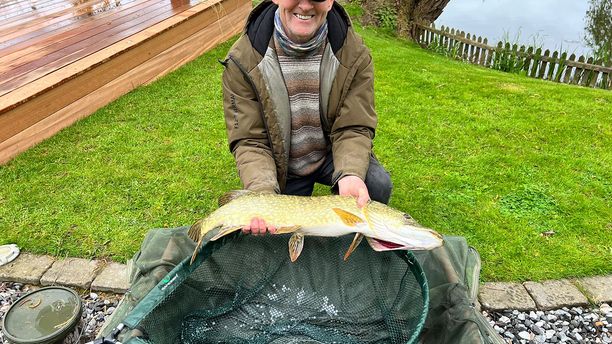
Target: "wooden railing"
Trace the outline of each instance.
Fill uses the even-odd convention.
[[[612,89],[612,66],[606,66],[600,61],[594,61],[593,57],[586,58],[581,55],[576,62],[576,57],[573,53],[568,57],[566,52],[559,53],[555,51],[551,54],[549,50],[542,52],[542,48],[525,47],[514,44],[498,42],[495,47],[488,45],[487,38],[476,37],[461,31],[442,26],[440,29],[436,29],[434,24],[428,25],[412,23],[416,41],[422,46],[435,50],[452,57],[475,64],[500,70],[522,73],[530,77],[563,83],[603,89]]]

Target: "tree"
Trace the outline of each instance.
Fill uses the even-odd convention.
[[[401,36],[406,37],[414,37],[415,32],[411,30],[410,22],[423,22],[427,24],[431,23],[440,16],[443,10],[450,0],[356,0],[352,2],[358,2],[364,10],[364,14],[361,20],[367,25],[375,25],[393,29]]]
[[[612,0],[590,0],[590,7],[586,14],[585,41],[593,50],[596,59],[602,59],[608,66],[612,65]]]

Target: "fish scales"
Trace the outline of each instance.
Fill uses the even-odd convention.
[[[272,198],[267,194],[247,194],[216,210],[206,219],[206,223],[203,228],[213,228],[220,225],[231,226],[241,226],[249,224],[253,217],[259,217],[265,220],[267,224],[277,227],[284,227],[298,225],[305,226],[344,225],[341,219],[332,209],[339,208],[359,215],[361,211],[357,206],[354,198],[346,196],[330,196],[310,197],[283,195],[276,195]]]
[[[269,225],[278,228],[278,234],[294,233],[289,243],[293,261],[302,249],[304,235],[335,236],[357,233],[345,259],[365,236],[374,250],[381,251],[396,249],[430,249],[442,245],[442,237],[433,230],[422,227],[411,218],[400,211],[378,202],[372,201],[362,208],[358,207],[354,197],[333,195],[313,197],[281,195],[243,191],[234,191],[223,197],[230,201],[222,201],[220,207],[205,218],[193,225],[188,235],[199,244],[192,261],[199,249],[201,243],[208,240],[212,241],[238,230],[244,226],[249,225],[252,218],[257,217],[263,219]]]

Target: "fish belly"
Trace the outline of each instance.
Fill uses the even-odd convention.
[[[314,226],[302,227],[298,232],[308,236],[316,236],[333,237],[337,237],[357,232],[360,231],[355,227],[351,227],[343,225],[337,224],[327,225]]]

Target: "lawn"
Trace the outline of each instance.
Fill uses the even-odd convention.
[[[390,172],[395,186],[391,205],[407,212],[424,225],[450,235],[462,235],[482,254],[484,280],[520,281],[607,274],[612,272],[612,92],[529,79],[456,62],[370,29],[359,29],[373,53],[376,76],[376,107],[380,117],[374,151]],[[64,256],[108,258],[123,262],[136,252],[148,228],[187,226],[215,209],[218,195],[241,186],[227,145],[222,110],[220,79],[222,67],[216,60],[224,57],[231,44],[226,43],[153,84],[135,90],[0,167],[0,243],[16,243],[26,252]],[[325,188],[317,188],[317,195],[327,192]]]

